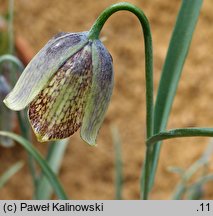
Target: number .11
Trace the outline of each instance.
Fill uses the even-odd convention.
[[[210,204],[208,203],[206,204],[202,203],[200,205],[201,207],[201,211],[210,211]]]

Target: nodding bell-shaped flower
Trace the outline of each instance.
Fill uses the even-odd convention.
[[[111,97],[113,86],[113,68],[111,56],[100,40],[89,40],[87,31],[81,33],[60,33],[49,41],[38,53],[31,61],[25,69],[13,89],[4,101],[9,108],[15,110],[20,110],[29,105],[28,115],[32,127],[37,137],[40,142],[61,139],[68,137],[81,128],[80,132],[82,139],[91,145],[95,145],[97,134],[101,125]]]

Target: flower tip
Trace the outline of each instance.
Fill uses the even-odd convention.
[[[11,101],[8,96],[10,95],[7,96],[6,97],[3,101],[4,104],[10,109],[15,111],[19,111],[23,109],[24,108],[26,107],[20,107],[19,105],[12,102]]]
[[[10,105],[10,104],[7,99],[7,96],[3,101],[3,102],[8,108],[13,110],[14,107]]]
[[[6,97],[3,101],[3,102],[8,108],[8,104],[6,99]]]
[[[46,142],[50,141],[48,137],[49,136],[42,136],[41,134],[37,133],[35,133],[36,137],[39,142]]]
[[[88,145],[97,147],[96,140],[94,138],[90,137],[83,136],[85,135],[81,133],[80,135],[82,140],[86,142]]]

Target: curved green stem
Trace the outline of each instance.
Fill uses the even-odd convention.
[[[179,129],[168,130],[170,131],[161,132],[149,138],[146,142],[147,146],[149,146],[153,145],[159,141],[165,140],[168,139],[176,138],[181,137],[189,137],[202,136],[213,137],[213,128],[178,128]]]
[[[28,153],[37,161],[41,168],[43,172],[51,184],[55,191],[59,199],[67,200],[68,198],[65,193],[56,176],[50,168],[46,162],[29,141],[20,136],[17,135],[13,133],[2,131],[0,131],[0,135],[3,136],[9,137],[9,138],[13,139],[23,146]]]
[[[150,28],[149,23],[145,15],[140,9],[130,3],[122,2],[121,3],[115,4],[105,9],[97,19],[92,27],[89,32],[89,36],[88,37],[93,40],[99,38],[99,36],[100,32],[103,27],[103,26],[109,17],[116,12],[123,10],[129,11],[136,15],[139,20],[141,24],[144,36],[145,50],[145,56],[146,78],[146,84],[147,88],[146,88],[147,110],[147,138],[151,136],[152,135],[153,125],[153,63],[152,44],[152,40]]]
[[[108,18],[113,14],[118,11],[124,10],[129,11],[136,15],[140,22],[142,27],[144,37],[145,51],[145,68],[146,90],[146,131],[146,137],[149,138],[153,133],[153,63],[152,42],[152,38],[149,24],[148,20],[142,10],[131,4],[124,2],[120,2],[122,3],[115,4],[105,9],[97,19],[92,27],[89,32],[89,39],[94,40],[99,38],[100,32]],[[148,185],[150,169],[150,154],[151,152],[149,147],[146,151],[145,164],[145,170],[141,184],[141,191],[143,187],[143,199],[148,199]]]
[[[5,54],[5,55],[0,56],[0,64],[1,64],[6,61],[12,62],[13,64],[17,65],[20,71],[23,71],[24,70],[24,66],[22,62],[16,57],[12,55],[9,54]]]

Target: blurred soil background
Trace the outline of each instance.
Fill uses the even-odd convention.
[[[70,138],[70,143],[65,155],[60,173],[60,179],[69,196],[73,199],[114,199],[115,195],[114,182],[115,177],[114,160],[114,152],[111,129],[112,125],[118,128],[122,142],[122,152],[124,177],[123,194],[123,199],[139,199],[139,182],[140,172],[144,157],[145,145],[145,94],[143,37],[141,33],[141,28],[136,17],[128,12],[119,12],[111,17],[107,22],[102,31],[104,43],[112,55],[114,61],[115,85],[111,102],[97,140],[98,147],[90,147],[81,140],[78,132]],[[181,79],[167,128],[198,126],[213,127],[213,121],[213,86],[213,58],[212,54],[213,42],[213,15],[212,10],[213,4],[212,0],[206,0],[204,3]],[[110,0],[95,0],[91,1],[85,0],[44,0],[15,0],[14,26],[16,35],[24,38],[30,45],[35,53],[39,51],[50,38],[59,32],[77,32],[89,30],[94,21],[103,9],[118,1]],[[186,138],[165,141],[163,145],[154,188],[150,196],[151,199],[170,199],[175,186],[179,180],[178,175],[168,171],[168,167],[175,166],[185,169],[200,157],[210,140],[209,138]],[[181,1],[157,0],[131,0],[130,2],[141,8],[149,19],[153,36],[155,96],[169,41]],[[0,192],[0,199],[31,199],[32,191],[31,179],[26,163],[23,169],[14,176]],[[26,153],[18,144],[15,148],[7,149],[0,147],[0,173],[19,160],[27,161]],[[213,182],[205,186],[205,199],[213,199]],[[1,14],[8,3],[4,0],[0,0]],[[43,151],[48,147],[44,144],[36,144],[36,146]],[[208,171],[213,172],[212,159]]]

